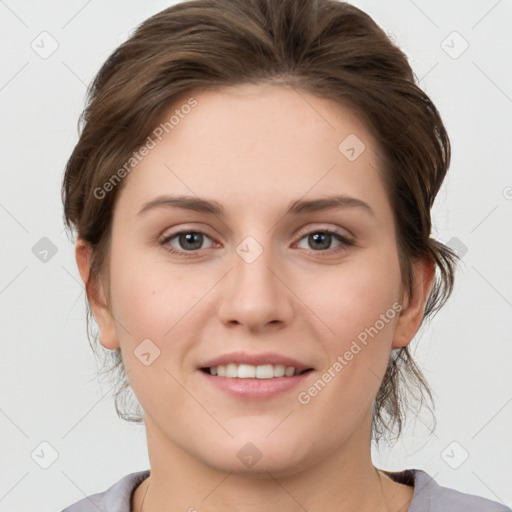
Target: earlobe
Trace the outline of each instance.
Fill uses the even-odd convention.
[[[432,261],[425,259],[421,259],[414,264],[413,271],[413,283],[411,295],[406,298],[396,326],[392,344],[392,348],[402,348],[408,345],[414,337],[421,325],[426,303],[435,273],[435,267]]]
[[[80,275],[84,283],[89,304],[94,317],[99,327],[101,344],[108,349],[113,350],[119,347],[119,343],[114,320],[107,304],[105,291],[102,281],[93,279],[89,282],[92,249],[88,243],[82,239],[77,238],[75,244],[75,256]]]

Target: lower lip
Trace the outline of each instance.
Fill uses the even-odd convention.
[[[225,377],[213,376],[203,371],[198,370],[211,384],[221,390],[238,398],[249,399],[268,399],[290,390],[302,383],[314,372],[312,370],[296,376],[288,377],[277,377],[269,379],[259,379],[253,378],[245,379]]]

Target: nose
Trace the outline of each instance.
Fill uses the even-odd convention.
[[[220,304],[218,310],[219,317],[224,324],[229,326],[240,325],[253,332],[262,332],[266,330],[278,328],[290,324],[294,314],[293,301],[293,294],[287,284],[288,277],[273,252],[268,246],[259,245],[252,239],[246,245],[242,244],[233,252],[232,263],[232,269],[225,278],[220,293]]]

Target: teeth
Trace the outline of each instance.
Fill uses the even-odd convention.
[[[227,377],[237,377],[237,365],[235,364],[229,364],[226,366],[225,375]]]
[[[239,378],[243,379],[248,378],[266,379],[285,376],[289,377],[300,374],[294,367],[286,367],[280,364],[276,365],[269,364],[256,366],[245,364],[238,365],[233,363],[225,365],[221,365],[209,368],[210,374],[224,377]]]
[[[255,366],[244,364],[238,365],[238,369],[235,364],[229,366],[234,366],[234,371],[231,371],[227,376],[233,377],[244,378],[255,378],[257,373],[257,369]]]

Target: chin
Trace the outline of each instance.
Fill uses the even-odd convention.
[[[311,455],[312,445],[303,441],[304,437],[289,436],[289,432],[283,432],[281,436],[274,432],[267,437],[269,429],[256,434],[248,429],[245,433],[230,439],[216,440],[211,447],[205,447],[202,453],[197,454],[206,465],[218,471],[260,478],[268,478],[270,472],[274,476],[285,476],[295,474],[313,464]]]

